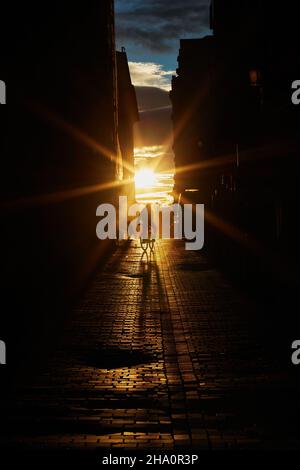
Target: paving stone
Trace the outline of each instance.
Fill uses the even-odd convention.
[[[128,448],[156,448],[195,447],[200,450],[233,448],[250,449],[265,445],[276,448],[285,427],[289,425],[276,409],[269,409],[265,391],[267,385],[270,396],[280,398],[283,382],[287,390],[299,390],[299,386],[289,382],[280,366],[273,365],[271,359],[258,339],[257,309],[247,297],[241,294],[215,269],[200,270],[209,263],[201,253],[185,251],[183,241],[160,241],[156,243],[155,256],[147,260],[135,242],[119,248],[96,276],[83,300],[74,310],[64,336],[64,341],[54,354],[49,368],[37,377],[34,386],[20,386],[12,398],[11,422],[18,435],[10,440],[10,445],[19,448],[45,449],[49,448],[82,449],[121,447]],[[300,440],[299,431],[295,425],[282,441],[282,447],[298,448]],[[257,400],[257,407],[249,406],[254,395]]]

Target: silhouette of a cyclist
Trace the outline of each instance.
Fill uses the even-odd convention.
[[[151,251],[154,251],[155,238],[151,238],[152,233],[152,229],[155,233],[155,228],[154,223],[151,219],[151,205],[152,204],[148,203],[145,208],[144,210],[146,210],[148,214],[148,224],[147,231],[148,237],[146,238],[141,237],[140,240],[141,247],[145,252],[149,247]]]

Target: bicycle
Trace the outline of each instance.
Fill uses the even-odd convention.
[[[140,238],[140,245],[144,253],[145,252],[146,252],[149,247],[150,249],[151,250],[149,251],[154,252],[155,240],[156,239],[146,239]]]

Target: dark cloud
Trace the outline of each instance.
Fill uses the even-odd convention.
[[[140,121],[136,124],[135,131],[135,140],[136,146],[143,145],[151,146],[164,144],[168,140],[169,140],[172,133],[171,112],[171,104],[168,92],[159,88],[151,87],[135,87],[136,89],[137,99],[140,111]]]
[[[134,0],[128,1],[120,0],[116,0],[116,23],[119,40],[125,43],[134,42],[138,46],[145,48],[153,52],[167,52],[173,50],[175,41],[184,36],[186,37],[205,34],[209,26],[209,6],[210,0]]]
[[[162,145],[167,141],[171,139],[172,133],[171,111],[171,107],[165,107],[167,108],[155,109],[146,111],[140,114],[140,118],[139,122],[135,125],[135,146],[144,145],[149,146],[158,145]]]
[[[157,110],[171,108],[171,104],[168,92],[159,88],[154,87],[140,86],[135,87],[139,110],[142,111]]]

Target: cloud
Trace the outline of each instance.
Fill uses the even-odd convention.
[[[193,37],[207,34],[209,26],[209,8],[210,0],[129,0],[125,2],[122,0],[116,0],[116,20],[118,37],[120,41],[126,43],[130,42],[141,48],[145,48],[153,52],[165,53],[174,49],[176,43],[180,37]]]
[[[131,75],[132,83],[136,86],[147,86],[160,88],[168,91],[171,87],[171,78],[175,73],[175,71],[167,71],[163,70],[163,66],[159,64],[150,62],[129,62],[129,66]]]
[[[171,108],[171,103],[168,91],[156,87],[142,86],[136,86],[135,88],[137,99],[139,111],[142,112],[153,110],[158,111],[156,110]]]

